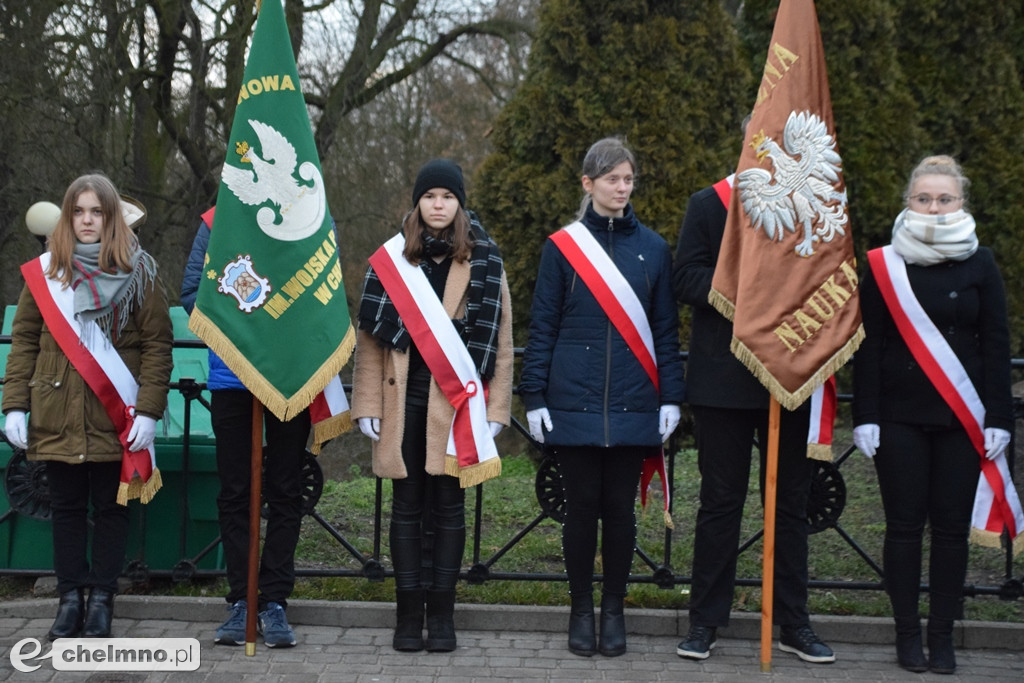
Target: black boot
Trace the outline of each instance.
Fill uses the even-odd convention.
[[[898,663],[900,667],[908,671],[920,673],[928,670],[928,662],[924,654],[920,618],[916,617],[895,618],[896,630],[896,650]]]
[[[426,595],[426,611],[427,637],[425,643],[426,650],[430,652],[446,652],[455,651],[457,644],[454,623],[454,610],[455,594],[454,590],[427,590]]]
[[[599,645],[599,650],[602,655],[610,657],[620,656],[626,652],[626,638],[623,608],[623,596],[603,594],[601,605],[601,627]]]
[[[58,638],[68,638],[78,636],[82,628],[84,616],[83,591],[79,588],[65,592],[60,595],[57,615],[47,637],[52,641]]]
[[[424,614],[424,594],[421,589],[396,590],[397,614],[396,626],[393,641],[393,648],[398,651],[414,652],[423,650],[424,646],[423,636]]]
[[[953,619],[938,618],[933,616],[929,618],[927,630],[927,637],[929,653],[928,662],[928,668],[931,672],[939,674],[951,674],[955,672],[956,662],[952,636],[953,624]]]
[[[92,588],[86,606],[86,613],[81,637],[100,638],[110,637],[113,607],[114,593],[105,589]]]
[[[583,595],[571,595],[571,608],[568,632],[568,648],[571,653],[581,656],[589,657],[595,654],[597,650],[595,630],[595,618],[593,596],[591,592]]]

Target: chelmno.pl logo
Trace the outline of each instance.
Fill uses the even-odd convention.
[[[10,659],[14,668],[20,672],[29,673],[38,669],[49,659],[54,670],[61,671],[197,671],[200,664],[200,644],[196,638],[67,638],[54,640],[51,650],[43,655],[41,642],[34,638],[26,638],[19,641],[11,648]]]

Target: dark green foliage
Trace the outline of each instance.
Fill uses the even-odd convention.
[[[718,0],[695,2],[584,2],[577,0],[555,0],[542,4],[527,78],[495,123],[493,138],[495,152],[485,162],[477,179],[474,203],[503,250],[512,290],[518,341],[524,341],[539,253],[547,235],[573,219],[582,196],[580,169],[583,156],[592,142],[609,135],[623,136],[637,156],[639,176],[633,200],[638,217],[674,245],[689,194],[729,173],[739,153],[739,123],[753,103],[752,79],[740,55],[733,25]]]
[[[1024,205],[1016,195],[1024,169],[1024,157],[1018,152],[1020,132],[1024,127],[1024,99],[1016,49],[1022,17],[1021,2],[994,3],[971,0],[944,3],[937,0],[912,0],[901,4],[899,46],[901,60],[911,96],[917,102],[920,114],[917,122],[924,135],[923,153],[950,153],[958,159],[972,182],[969,208],[977,220],[980,242],[993,247],[1007,286],[1014,356],[1024,352],[1024,252],[1019,232],[1024,224]]]

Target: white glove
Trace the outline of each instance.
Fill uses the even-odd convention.
[[[853,431],[853,440],[857,448],[863,452],[866,457],[871,458],[875,455],[880,443],[880,428],[878,424],[869,423],[856,426]]]
[[[984,428],[984,446],[986,450],[985,457],[989,460],[994,460],[1004,453],[1011,439],[1011,434],[1006,430],[995,428]]]
[[[374,441],[379,441],[380,437],[380,419],[378,418],[362,417],[357,420],[360,431],[369,438]]]
[[[674,432],[680,421],[680,407],[677,405],[667,404],[660,407],[659,416],[659,434],[663,442]]]
[[[552,424],[549,412],[546,407],[540,408],[528,411],[526,415],[530,434],[538,443],[544,443],[544,433],[541,425],[549,432],[553,430]]]
[[[129,451],[136,452],[147,449],[154,441],[156,429],[156,420],[150,417],[143,415],[135,415],[132,426],[129,432],[127,439],[129,443]]]
[[[488,422],[492,438],[497,437],[502,430],[503,426],[500,422],[490,421]]]
[[[5,427],[5,434],[9,442],[14,446],[23,449],[27,449],[27,435],[26,412],[18,410],[12,410],[6,414]]]

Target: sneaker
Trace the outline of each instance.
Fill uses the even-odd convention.
[[[797,627],[782,627],[778,648],[782,651],[795,654],[804,661],[814,663],[831,663],[835,661],[835,656],[831,648],[821,641],[809,625],[804,625]]]
[[[691,626],[685,639],[678,644],[676,652],[681,657],[699,660],[707,659],[710,655],[710,650],[714,648],[717,642],[716,633],[716,628],[700,626]]]
[[[258,630],[262,634],[267,647],[290,647],[296,644],[295,633],[288,623],[284,609],[277,602],[269,602],[266,609],[258,614]]]
[[[240,600],[227,607],[230,613],[226,621],[216,630],[214,643],[224,645],[240,645],[245,643],[247,612],[247,604],[245,600]]]

